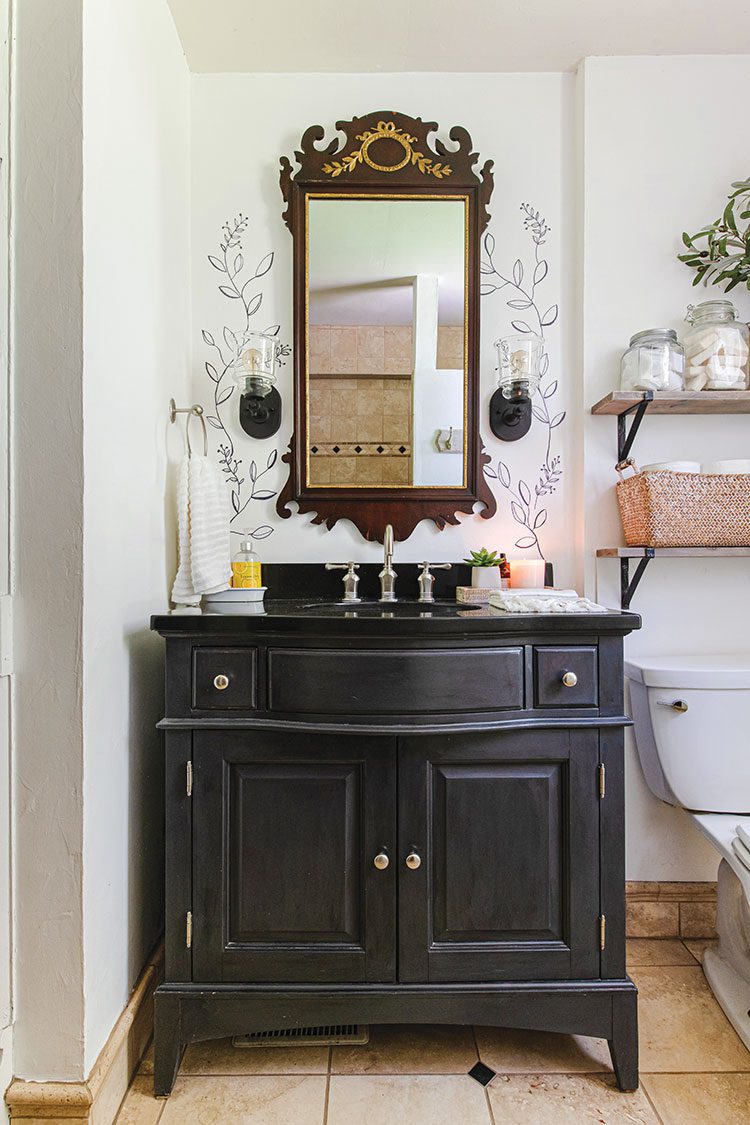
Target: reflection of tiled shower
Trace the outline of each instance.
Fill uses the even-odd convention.
[[[410,326],[312,326],[310,330],[309,365],[310,484],[398,485],[411,483],[411,403],[412,331]],[[438,330],[438,368],[463,368],[463,328],[445,327]]]

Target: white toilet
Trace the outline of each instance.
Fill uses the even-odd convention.
[[[649,787],[662,801],[685,808],[722,857],[718,875],[718,949],[705,951],[703,963],[705,975],[717,999],[746,1046],[750,1049],[750,847],[745,846],[750,839],[750,654],[713,654],[694,656],[639,657],[625,662],[625,672],[630,681],[632,714],[639,757]]]

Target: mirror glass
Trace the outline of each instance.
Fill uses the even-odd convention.
[[[306,294],[307,320],[307,486],[353,488],[462,487],[465,482],[464,432],[467,396],[467,196],[417,198],[361,196],[308,198]]]

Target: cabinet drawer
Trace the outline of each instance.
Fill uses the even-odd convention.
[[[585,646],[535,647],[535,706],[540,707],[553,707],[598,706],[597,661],[597,647]],[[566,682],[566,677],[572,682]]]
[[[256,649],[247,647],[237,648],[198,647],[193,649],[192,686],[192,708],[200,710],[254,709],[256,705]]]
[[[490,711],[522,708],[524,704],[524,664],[522,647],[494,649],[468,649],[460,652],[441,650],[362,650],[356,651],[273,649],[269,651],[269,705],[272,710],[288,713],[385,714],[412,714]]]

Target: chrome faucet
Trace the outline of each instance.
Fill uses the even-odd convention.
[[[392,565],[394,546],[393,530],[392,525],[388,524],[385,529],[383,542],[384,546],[384,566],[379,576],[381,587],[380,602],[393,602],[397,601],[395,593],[396,573]]]

